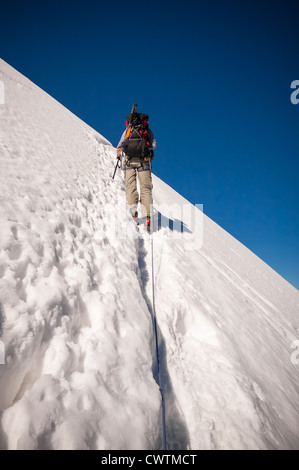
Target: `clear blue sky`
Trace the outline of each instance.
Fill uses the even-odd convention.
[[[206,214],[254,252],[299,289],[299,106],[291,103],[291,82],[299,79],[299,4],[290,0],[228,1],[223,0],[155,2],[43,1],[28,1],[1,3],[0,49],[2,58],[42,88],[103,135],[116,146],[133,102],[137,102],[139,110],[150,114],[150,123],[158,142],[154,163],[154,172],[193,203],[202,203]]]

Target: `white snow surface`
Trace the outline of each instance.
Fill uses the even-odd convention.
[[[110,143],[42,90],[1,60],[0,77],[5,89],[5,104],[0,104],[0,333],[5,356],[0,367],[0,449],[162,449],[161,397],[157,380],[157,365],[152,317],[152,274],[151,239],[140,225],[140,238],[127,212],[118,209],[125,206],[125,191],[122,172],[118,171],[114,182],[111,177],[115,163],[115,150]],[[177,224],[155,230],[153,236],[153,256],[156,310],[162,383],[165,400],[167,448],[172,449],[295,449],[299,447],[299,365],[291,359],[294,341],[299,340],[299,292],[244,246],[206,216],[202,215],[203,243],[197,242],[190,250],[178,232]],[[166,218],[180,219],[180,207],[191,204],[153,174],[154,207]],[[128,226],[126,238],[116,233],[115,223]],[[168,214],[166,204],[177,206]],[[192,235],[193,225],[187,223],[187,229]]]

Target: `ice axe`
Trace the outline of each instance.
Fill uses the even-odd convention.
[[[115,177],[115,173],[116,175],[117,168],[121,168],[121,166],[120,157],[117,157],[117,161],[114,171],[112,178],[113,180]]]

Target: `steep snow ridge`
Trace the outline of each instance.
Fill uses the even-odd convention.
[[[299,369],[290,361],[292,341],[299,336],[298,322],[299,300],[298,291],[234,238],[204,215],[203,222],[203,245],[192,251],[184,250],[184,241],[155,237],[157,314],[166,351],[164,365],[171,380],[180,407],[184,412],[189,432],[191,448],[235,448],[239,449],[254,448],[298,448],[299,420],[297,403],[299,386]],[[155,176],[154,181],[154,196],[156,208],[167,200],[174,206],[182,207],[188,202]]]
[[[125,200],[124,185],[121,173],[111,180],[116,153],[109,142],[4,62],[0,60],[0,79],[5,85],[6,105],[0,105],[0,203],[0,334],[5,347],[5,364],[0,367],[0,449],[161,449],[161,399],[158,386],[152,322],[151,258],[150,239],[140,226],[141,237],[137,238],[134,224],[116,202]],[[155,211],[160,210],[165,222],[172,221],[169,228],[163,226],[153,234],[155,294],[163,388],[166,401],[166,423],[168,449],[298,449],[299,421],[298,417],[299,366],[291,363],[291,343],[299,337],[298,320],[299,292],[235,239],[207,217],[198,213],[204,238],[196,237],[192,250],[179,233],[183,221],[189,234],[194,236],[194,228],[189,220],[182,220],[181,208],[188,202],[158,178],[153,176]],[[128,237],[118,238],[114,224],[120,212],[123,227],[127,221]]]
[[[0,295],[6,363],[0,367],[0,409],[4,411],[2,415],[1,446],[5,448],[73,448],[154,448],[159,434],[160,395],[151,370],[153,361],[150,346],[152,336],[151,321],[136,274],[138,269],[137,245],[113,238],[96,237],[102,231],[109,233],[109,218],[103,214],[103,206],[124,193],[120,174],[114,183],[110,177],[114,162],[114,151],[109,143],[36,86],[1,61],[0,78],[5,84],[6,104],[1,114],[0,140],[1,144],[1,210]]]

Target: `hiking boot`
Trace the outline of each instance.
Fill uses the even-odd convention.
[[[146,224],[147,232],[150,233],[151,233],[150,217],[148,216],[146,220]]]
[[[138,213],[136,210],[135,214],[132,215],[133,219],[136,223],[138,226],[139,224]]]

